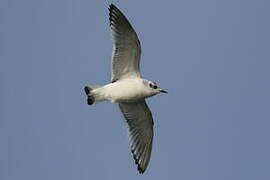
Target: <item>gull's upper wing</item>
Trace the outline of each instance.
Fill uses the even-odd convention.
[[[112,3],[109,7],[109,18],[113,41],[112,66],[112,76],[111,78],[112,82],[116,81],[120,79],[132,77],[140,77],[140,72],[139,67],[141,51],[140,42],[138,38],[136,33],[127,19],[119,9],[115,6]]]
[[[131,151],[133,155],[134,160],[138,167],[138,172],[143,173],[146,169],[150,159],[152,147],[153,133],[153,121],[152,114],[145,101],[144,99],[143,101],[131,103],[119,103],[119,106],[121,111],[127,122],[128,126],[128,131],[129,139],[131,147]]]

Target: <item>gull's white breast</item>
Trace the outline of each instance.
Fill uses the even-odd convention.
[[[102,93],[105,99],[114,102],[132,102],[140,100],[145,98],[151,96],[148,91],[148,89],[143,82],[144,81],[140,78],[133,78],[131,79],[123,79],[107,85],[103,86],[102,91]]]

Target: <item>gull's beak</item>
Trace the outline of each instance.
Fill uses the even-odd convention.
[[[164,93],[168,93],[168,92],[162,89],[160,89],[160,92]]]

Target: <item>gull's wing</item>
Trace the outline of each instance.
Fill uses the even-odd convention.
[[[116,6],[115,7],[112,3],[109,7],[109,18],[113,41],[112,66],[112,76],[111,78],[112,82],[116,81],[120,79],[132,77],[140,77],[140,72],[139,67],[141,51],[140,43],[136,33],[127,19]]]
[[[145,101],[144,99],[143,101],[131,103],[119,103],[119,106],[122,113],[125,118],[128,125],[128,130],[129,140],[131,147],[131,151],[133,155],[134,160],[138,167],[138,172],[143,173],[146,169],[150,159],[152,147],[153,133],[153,121],[152,114]]]

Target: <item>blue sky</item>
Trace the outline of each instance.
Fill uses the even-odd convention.
[[[158,95],[147,100],[153,113],[155,124],[155,132],[152,156],[147,170],[144,175],[139,175],[134,164],[127,140],[127,130],[116,105],[106,102],[91,106],[87,106],[83,87],[87,84],[99,85],[110,82],[110,61],[112,45],[108,23],[108,2],[96,0],[50,0],[46,1],[36,0],[1,0],[0,6],[0,180],[54,180],[124,179],[145,179],[226,180],[253,179],[270,180],[270,146],[269,142],[270,132],[270,94],[270,65],[270,23],[269,1],[233,0],[220,0],[142,1],[111,1],[124,12],[137,32],[142,44],[141,68],[143,77],[157,82],[170,93]]]

